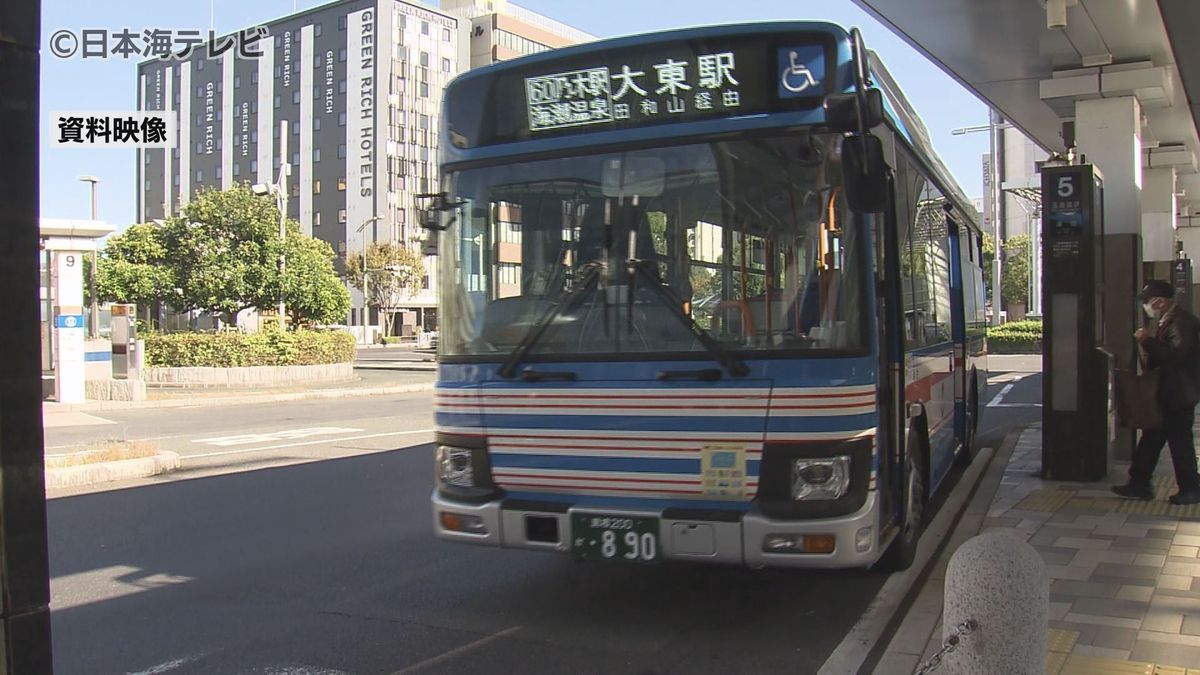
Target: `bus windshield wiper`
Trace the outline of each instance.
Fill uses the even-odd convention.
[[[735,377],[746,376],[749,372],[749,368],[743,361],[735,356],[697,324],[694,319],[685,313],[682,308],[683,301],[664,287],[656,275],[652,274],[647,266],[651,262],[631,258],[626,262],[633,276],[639,275],[646,279],[648,287],[661,298],[670,310],[671,314],[687,328],[706,350],[710,352],[729,374]]]
[[[517,366],[522,363],[532,349],[541,339],[555,318],[578,303],[588,289],[595,285],[600,278],[603,264],[598,262],[592,262],[581,266],[583,273],[579,283],[556,303],[552,303],[523,337],[497,371],[500,376],[507,379],[515,378]]]

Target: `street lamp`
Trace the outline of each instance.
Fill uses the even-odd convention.
[[[368,343],[367,328],[369,312],[368,299],[367,248],[368,250],[367,237],[365,230],[367,226],[373,223],[385,219],[381,216],[374,216],[365,220],[356,230],[357,233],[362,233],[362,272],[363,276],[362,293],[363,297],[362,318],[364,344]]]
[[[97,272],[97,255],[95,249],[90,252],[91,264],[91,273],[88,280],[90,301],[89,308],[88,337],[93,339],[97,337],[98,331],[98,309],[95,280]],[[79,176],[78,180],[91,184],[91,217],[93,221],[97,220],[97,186],[100,178],[90,175]]]
[[[1000,235],[1000,183],[998,175],[997,154],[998,135],[1001,128],[1009,126],[1001,123],[997,111],[989,109],[989,124],[964,127],[952,130],[952,135],[962,135],[985,131],[989,132],[989,156],[990,176],[988,200],[991,206],[994,248],[993,264],[992,313],[992,325],[996,326],[1000,325],[1000,317],[1002,296],[1001,287],[1002,264],[1001,259],[1003,247]]]
[[[287,178],[290,174],[290,164],[287,160],[287,152],[288,124],[286,120],[280,123],[280,164],[279,171],[275,184],[255,184],[250,188],[254,194],[260,196],[266,196],[270,195],[275,197],[279,214],[279,230],[280,244],[278,264],[279,282],[279,294],[277,311],[281,328],[285,326],[285,307],[283,286],[284,274],[286,267],[286,245],[287,183]]]

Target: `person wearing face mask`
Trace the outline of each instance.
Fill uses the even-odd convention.
[[[1112,487],[1113,492],[1124,498],[1150,500],[1154,497],[1151,480],[1164,444],[1169,446],[1179,491],[1168,500],[1173,504],[1180,505],[1200,503],[1200,482],[1193,438],[1194,408],[1200,400],[1200,319],[1174,303],[1172,285],[1160,280],[1149,280],[1138,296],[1147,315],[1156,320],[1156,328],[1140,328],[1134,336],[1147,358],[1146,370],[1160,370],[1158,401],[1162,412],[1163,424],[1159,429],[1144,429],[1133,454],[1128,483]]]

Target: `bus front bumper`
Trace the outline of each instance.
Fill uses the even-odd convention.
[[[488,546],[564,552],[571,552],[573,513],[583,513],[623,517],[653,517],[659,520],[659,556],[673,560],[747,565],[752,567],[853,568],[868,567],[880,557],[878,492],[870,491],[863,506],[857,512],[841,517],[798,520],[775,520],[753,511],[737,514],[736,518],[716,520],[665,517],[663,512],[545,504],[546,510],[528,508],[505,508],[501,500],[470,504],[446,499],[435,490],[432,497],[434,531],[439,538]],[[768,542],[805,536],[833,536],[834,546],[830,553],[770,552]]]

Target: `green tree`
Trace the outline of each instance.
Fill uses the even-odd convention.
[[[1018,235],[1008,238],[1005,242],[1004,247],[1005,255],[1003,260],[1001,294],[1005,303],[1028,305],[1030,277],[1031,238],[1027,235]]]
[[[373,244],[367,248],[365,266],[362,253],[349,255],[346,260],[346,274],[350,282],[361,291],[366,287],[367,304],[379,308],[384,321],[384,335],[391,335],[394,311],[421,289],[426,272],[421,254],[399,243],[382,242]]]
[[[176,300],[176,280],[174,270],[169,262],[168,250],[163,232],[157,225],[150,223],[132,225],[122,233],[110,236],[97,257],[96,268],[96,290],[99,300],[106,302],[134,303],[150,316],[156,315],[159,304],[174,305]],[[90,260],[84,271],[90,274]]]
[[[338,276],[333,265],[334,253],[329,243],[304,235],[290,222],[286,252],[286,267],[283,282],[284,298],[290,324],[295,327],[307,324],[326,324],[343,322],[350,308],[350,297],[349,292]]]
[[[238,312],[253,307],[265,309],[277,306],[279,294],[278,256],[282,242],[279,235],[278,208],[273,200],[254,195],[245,185],[225,191],[212,189],[199,191],[178,216],[167,220],[163,227],[169,265],[175,270],[180,309],[195,309],[223,316],[228,323],[235,325]]]

